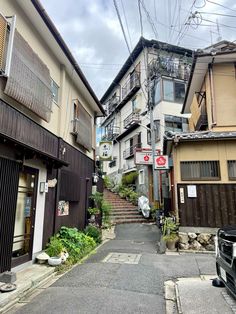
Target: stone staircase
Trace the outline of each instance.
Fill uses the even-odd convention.
[[[137,206],[134,205],[128,201],[124,200],[125,199],[120,198],[120,196],[106,189],[104,189],[103,195],[105,200],[109,203],[110,203],[112,207],[111,218],[111,222],[115,224],[132,223],[142,223],[144,222],[147,223],[152,221],[144,218],[141,213],[138,212]]]

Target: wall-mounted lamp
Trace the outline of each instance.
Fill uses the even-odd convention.
[[[98,182],[99,178],[100,177],[96,174],[98,173],[93,173],[93,182],[96,183]]]

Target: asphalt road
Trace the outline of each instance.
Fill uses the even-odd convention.
[[[159,237],[159,233],[156,225],[140,224],[127,224],[116,226],[116,239],[109,241],[98,249],[97,253],[93,255],[84,263],[75,267],[25,305],[18,308],[14,313],[20,314],[59,313],[77,313],[87,314],[100,313],[104,314],[127,313],[143,313],[147,314],[156,313],[165,314],[164,287],[163,285],[165,280],[181,277],[189,277],[198,276],[201,274],[211,274],[215,272],[215,261],[214,256],[194,254],[189,254],[169,256],[157,254],[157,241]],[[116,263],[104,262],[104,259],[111,253],[129,253],[131,258],[136,256],[131,254],[138,254],[137,258],[140,258],[137,264],[132,264],[132,260],[128,265],[125,256],[123,261]]]

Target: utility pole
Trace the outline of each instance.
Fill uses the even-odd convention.
[[[148,77],[148,109],[150,113],[150,119],[151,139],[152,155],[153,161],[152,165],[153,183],[153,191],[154,203],[155,207],[159,208],[159,189],[158,174],[158,170],[155,170],[155,160],[156,154],[155,135],[155,128],[153,115],[154,103],[154,98],[155,82],[155,78],[152,82]]]

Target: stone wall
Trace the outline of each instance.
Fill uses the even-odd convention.
[[[215,234],[206,233],[180,232],[178,233],[179,237],[179,241],[178,246],[179,250],[186,250],[205,251],[214,251],[215,249],[215,243],[214,238],[215,240]]]

